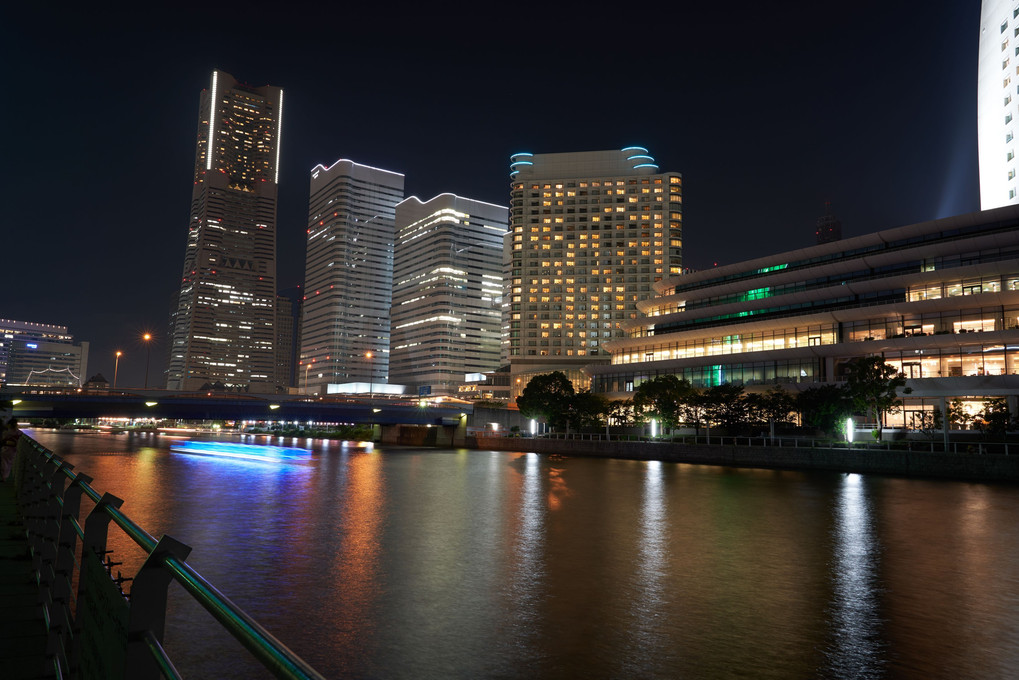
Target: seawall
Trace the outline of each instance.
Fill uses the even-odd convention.
[[[466,447],[488,450],[521,451],[559,455],[660,461],[691,464],[774,469],[815,470],[974,481],[1019,482],[1019,455],[956,453],[899,450],[721,445],[701,445],[659,442],[603,441],[485,436],[479,438],[467,437]]]

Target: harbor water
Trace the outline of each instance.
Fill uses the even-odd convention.
[[[370,452],[327,441],[238,437],[226,440],[309,448],[309,458],[272,462],[224,459],[173,453],[165,435],[74,433],[40,430],[28,433],[94,479],[93,486],[125,500],[121,510],[155,536],[170,535],[193,548],[188,561],[215,586],[328,678],[1015,678],[1019,672],[1019,486],[839,474],[739,469],[505,452],[379,447]],[[270,677],[175,584],[171,590],[165,646],[185,678]],[[129,577],[143,558],[127,539],[110,530],[117,568]]]

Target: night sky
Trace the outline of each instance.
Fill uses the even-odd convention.
[[[0,9],[0,48],[6,68],[1,110],[7,138],[3,167],[3,233],[0,318],[67,325],[77,341],[91,342],[88,373],[112,377],[115,350],[122,349],[119,385],[141,385],[145,359],[140,334],[154,332],[150,384],[162,384],[169,303],[183,264],[200,93],[217,67],[252,85],[277,84],[285,89],[278,225],[278,283],[281,288],[302,283],[310,168],[342,158],[405,173],[407,194],[427,199],[442,191],[507,205],[509,155],[646,146],[662,169],[684,175],[684,266],[701,269],[809,245],[827,200],[849,236],[979,209],[976,148],[976,83],[979,0],[891,2],[693,3],[591,3],[556,9],[521,3],[399,6],[384,2],[375,14],[358,3],[230,3],[236,12],[210,5],[136,6],[133,14],[90,6]]]

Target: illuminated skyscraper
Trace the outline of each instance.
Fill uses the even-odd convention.
[[[637,303],[652,296],[652,283],[681,272],[682,220],[682,179],[679,173],[661,173],[645,147],[628,147],[621,150],[547,154],[516,153],[511,159],[511,232],[507,237],[510,256],[506,290],[508,301],[508,349],[514,397],[533,376],[558,370],[567,374],[578,388],[585,388],[590,380],[581,369],[586,365],[609,362],[610,356],[601,346],[607,339],[623,337],[622,323],[638,318]]]
[[[410,197],[397,205],[390,361],[390,382],[407,386],[413,394],[452,395],[464,381],[466,374],[490,372],[499,368],[503,256],[503,242],[507,232],[508,212],[507,208],[446,193],[423,202],[416,197]]]
[[[986,210],[1005,205],[1019,203],[1019,187],[1016,154],[1019,149],[1015,136],[1019,129],[1019,9],[1014,0],[982,0],[978,57],[977,106],[979,174],[981,209]]]
[[[304,301],[298,382],[311,393],[325,394],[346,383],[385,384],[388,372],[390,321],[389,317],[392,295],[395,206],[403,199],[404,178],[401,174],[340,159],[328,168],[318,164],[311,172]]]
[[[185,259],[172,336],[167,381],[168,389],[198,390],[207,383],[221,383],[229,389],[243,391],[271,391],[274,386],[274,310],[276,291],[276,210],[283,89],[271,86],[249,87],[221,71],[213,71],[210,88],[201,93],[193,192]]]

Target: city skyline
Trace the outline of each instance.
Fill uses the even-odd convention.
[[[4,317],[66,326],[76,338],[91,342],[90,372],[110,373],[118,348],[123,385],[142,384],[145,348],[136,338],[153,331],[160,344],[152,348],[152,381],[162,374],[166,340],[166,309],[185,239],[184,212],[191,186],[179,179],[194,160],[194,95],[215,67],[253,84],[271,83],[287,90],[287,116],[283,123],[279,210],[279,287],[302,283],[309,169],[342,157],[406,174],[408,196],[454,192],[505,206],[509,201],[508,157],[517,152],[549,153],[639,145],[654,149],[658,162],[684,176],[684,266],[704,268],[810,244],[826,199],[850,236],[978,209],[975,101],[979,2],[931,2],[921,14],[909,3],[862,3],[851,8],[778,8],[762,16],[747,3],[730,9],[664,9],[659,16],[629,15],[633,28],[617,36],[597,17],[578,18],[569,10],[542,10],[543,31],[533,31],[534,16],[507,17],[481,48],[431,44],[423,27],[446,25],[453,34],[478,22],[470,13],[440,18],[422,14],[364,17],[388,30],[335,36],[294,12],[265,23],[260,15],[241,19],[212,7],[199,27],[187,13],[166,17],[159,30],[144,28],[132,17],[92,15],[83,10],[4,9],[4,49],[11,63],[25,64],[12,75],[12,105],[4,112],[18,169],[5,172],[9,228],[7,249],[17,254],[6,268]],[[927,42],[927,64],[918,70],[900,35],[907,21]],[[335,64],[344,59],[351,69],[341,88],[324,87]],[[753,36],[750,57],[730,45],[734,35]],[[536,113],[526,103],[543,92],[559,92]],[[57,195],[66,212],[42,210]]]

